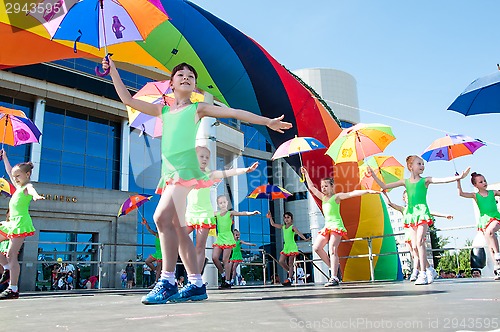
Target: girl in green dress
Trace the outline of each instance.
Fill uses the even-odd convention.
[[[216,228],[216,222],[210,194],[211,186],[206,188],[194,189],[188,194],[187,200],[186,221],[187,225],[186,229],[189,234],[194,231],[196,232],[196,252],[198,259],[198,268],[201,273],[205,264],[205,252],[207,240],[210,230]],[[210,159],[210,150],[205,146],[197,146],[196,150],[201,171],[208,174],[210,179],[214,181],[218,181],[224,178],[240,175],[252,172],[258,168],[258,162],[253,163],[250,167],[242,168],[236,168],[222,171],[218,170],[212,171],[208,171],[207,167]]]
[[[217,239],[213,246],[213,252],[212,259],[222,278],[222,282],[220,288],[231,288],[230,280],[231,278],[231,265],[229,261],[233,249],[236,245],[236,242],[232,232],[233,218],[235,216],[250,216],[260,214],[258,210],[250,212],[246,211],[242,212],[234,211],[235,210],[228,211],[229,202],[226,196],[222,195],[217,198],[217,204],[219,209],[216,213],[217,231]],[[220,257],[222,253],[223,260],[221,264]]]
[[[471,173],[471,181],[473,185],[478,191],[477,193],[463,192],[461,185],[460,180],[457,181],[458,192],[461,197],[470,198],[474,199],[478,207],[480,214],[477,224],[478,230],[482,231],[485,237],[486,242],[494,255],[495,265],[494,271],[495,275],[495,280],[500,280],[500,256],[499,245],[496,233],[500,228],[500,215],[495,198],[496,196],[500,196],[500,190],[487,190],[487,182],[484,176],[475,172]]]
[[[45,199],[43,196],[39,195],[33,186],[30,182],[30,178],[33,167],[32,162],[26,162],[20,163],[12,167],[3,148],[0,153],[0,155],[4,161],[5,169],[16,189],[9,202],[9,220],[3,223],[0,227],[0,242],[9,240],[10,242],[6,256],[0,254],[0,264],[2,264],[4,271],[0,279],[0,285],[10,279],[10,283],[8,288],[0,294],[0,300],[9,299],[16,299],[19,297],[18,282],[20,271],[20,266],[18,260],[18,255],[26,237],[35,235],[35,230],[32,220],[29,214],[29,207],[31,200]]]
[[[282,230],[284,243],[283,249],[280,253],[279,263],[281,267],[283,267],[288,274],[288,278],[281,284],[284,286],[291,286],[293,278],[295,257],[299,254],[297,245],[295,241],[295,234],[296,234],[305,241],[309,241],[310,239],[305,237],[293,224],[293,214],[290,212],[285,212],[283,216],[284,225],[275,223],[273,219],[270,210],[265,217],[269,218],[271,226]]]
[[[161,149],[162,161],[161,177],[157,191],[161,196],[153,217],[157,227],[162,251],[162,270],[160,279],[154,289],[141,299],[143,304],[160,304],[171,302],[200,301],[208,298],[198,265],[198,261],[194,245],[185,229],[186,225],[185,218],[187,196],[192,189],[210,186],[213,182],[206,173],[201,172],[195,148],[198,128],[203,117],[224,118],[234,118],[248,123],[262,125],[279,132],[291,128],[292,124],[282,121],[285,115],[272,119],[246,111],[212,105],[207,103],[192,103],[190,99],[196,85],[197,72],[190,64],[181,63],[172,69],[170,82],[175,100],[172,106],[153,104],[133,98],[121,79],[116,67],[111,59],[104,58],[102,62],[104,71],[108,69],[116,91],[122,102],[136,110],[152,116],[161,117],[163,121]],[[175,279],[175,268],[179,254],[188,274],[188,284],[178,292]]]
[[[368,166],[368,170],[379,185],[383,190],[399,187],[405,187],[408,195],[408,203],[406,212],[404,215],[404,220],[405,228],[413,228],[413,238],[411,241],[417,251],[419,260],[422,268],[418,275],[415,285],[426,285],[432,283],[437,274],[435,270],[430,266],[426,268],[424,263],[427,259],[427,252],[425,242],[426,236],[429,226],[433,224],[434,220],[431,215],[427,202],[427,192],[429,184],[440,184],[453,182],[465,178],[469,172],[470,168],[466,169],[462,174],[451,177],[444,178],[424,177],[421,176],[425,168],[423,159],[415,155],[411,155],[406,158],[407,167],[411,174],[409,178],[386,184],[376,176],[375,172]]]
[[[231,268],[232,274],[231,285],[236,284],[238,284],[237,275],[237,268],[242,261],[243,263],[243,258],[241,250],[241,245],[254,246],[258,246],[255,244],[251,243],[241,240],[240,237],[241,235],[238,229],[234,229],[233,232],[234,237],[236,244],[236,246],[232,249],[232,253],[230,258]]]
[[[340,201],[346,199],[360,196],[366,194],[378,194],[379,192],[372,190],[356,190],[345,193],[342,192],[334,193],[333,178],[326,178],[321,180],[321,191],[315,187],[305,167],[301,167],[301,171],[305,178],[309,191],[322,202],[322,209],[325,220],[325,226],[319,232],[313,245],[313,249],[323,261],[330,269],[330,278],[324,286],[327,287],[338,286],[340,281],[337,275],[340,264],[338,252],[338,248],[341,242],[342,237],[348,234],[344,224],[340,212]],[[328,244],[329,248],[329,255],[323,248]]]
[[[421,269],[417,251],[415,246],[412,245],[412,240],[414,236],[414,229],[410,227],[404,227],[404,239],[409,251],[411,255],[413,268],[409,279],[411,282],[415,282]],[[406,213],[408,201],[408,198],[406,190],[403,193],[403,201],[405,205],[401,206],[396,204],[391,201],[386,191],[383,192],[387,198],[387,202],[389,206],[398,211],[404,216]],[[431,212],[431,216],[436,217],[440,217],[445,218],[449,220],[453,220],[453,215],[444,214],[436,212]],[[429,264],[427,260],[425,260],[426,265],[425,269],[432,269]]]

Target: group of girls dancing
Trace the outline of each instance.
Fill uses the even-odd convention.
[[[196,70],[190,64],[182,63],[173,68],[170,82],[175,98],[172,106],[147,103],[132,97],[122,81],[112,60],[104,58],[103,69],[108,69],[118,95],[123,103],[143,113],[162,118],[163,122],[161,147],[162,165],[161,176],[157,191],[161,196],[153,216],[162,256],[154,258],[161,263],[158,281],[152,290],[140,300],[145,304],[160,304],[170,302],[199,301],[208,298],[201,274],[205,263],[204,250],[209,230],[218,227],[219,236],[214,246],[214,262],[223,277],[223,287],[229,286],[234,272],[229,264],[231,250],[244,242],[230,232],[233,216],[258,214],[258,211],[248,212],[228,211],[228,199],[223,196],[216,199],[219,210],[214,217],[210,199],[210,187],[223,178],[250,172],[256,168],[255,164],[247,168],[224,171],[208,171],[206,167],[210,156],[210,151],[203,147],[196,148],[196,136],[201,119],[205,117],[237,119],[247,123],[265,126],[280,133],[292,127],[290,123],[283,121],[284,115],[272,119],[242,110],[219,107],[202,102],[192,103],[190,97],[195,88],[197,76]],[[417,156],[408,156],[407,161],[410,178],[393,183],[385,184],[373,174],[375,180],[383,190],[402,186],[406,187],[408,203],[404,211],[405,227],[411,229],[411,240],[419,266],[416,284],[427,284],[433,280],[433,271],[426,261],[425,235],[433,220],[426,201],[428,185],[458,181],[459,194],[463,197],[472,198],[477,202],[481,215],[478,228],[483,231],[498,264],[500,260],[499,248],[495,233],[500,227],[500,214],[496,206],[494,196],[500,196],[500,191],[488,191],[486,180],[482,175],[473,173],[472,182],[479,193],[466,193],[461,190],[460,180],[467,176],[469,169],[458,176],[440,179],[422,176],[424,168],[423,160]],[[43,199],[29,182],[33,165],[29,162],[10,166],[5,151],[1,150],[1,154],[7,172],[16,188],[9,204],[10,218],[0,224],[0,242],[8,241],[5,255],[0,255],[0,263],[4,270],[0,280],[0,284],[10,283],[8,288],[0,294],[0,299],[14,299],[19,297],[18,284],[19,272],[18,253],[26,237],[34,234],[35,230],[28,209],[31,200]],[[330,278],[324,286],[335,286],[339,284],[337,273],[339,265],[338,247],[346,231],[340,212],[340,201],[356,196],[380,193],[372,190],[355,190],[351,192],[334,192],[333,180],[329,178],[321,180],[320,190],[316,189],[306,169],[302,166],[301,171],[304,175],[310,192],[321,200],[326,224],[316,238],[312,248],[330,268]],[[294,234],[304,237],[293,225],[293,215],[285,212],[283,225],[276,224],[268,213],[271,225],[282,229],[286,245],[281,254],[280,263],[289,273],[286,283],[291,282],[293,259],[298,251],[292,243]],[[175,267],[179,254],[187,272],[188,282],[182,289],[178,289],[175,279]],[[196,247],[188,234],[196,231]],[[234,262],[241,260],[236,251]],[[323,248],[328,244],[328,252]],[[221,253],[223,258],[221,263],[219,259]]]

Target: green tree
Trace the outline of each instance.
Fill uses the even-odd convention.
[[[457,254],[457,250],[448,250],[442,254],[439,260],[438,270],[454,271],[458,274],[459,270],[464,270],[467,277],[471,277],[470,266],[470,249],[460,249]],[[471,240],[466,240],[466,246],[471,246],[472,242]],[[449,242],[448,238],[443,238],[445,245]]]

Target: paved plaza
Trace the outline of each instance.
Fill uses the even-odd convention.
[[[486,279],[444,279],[427,286],[416,286],[409,282],[344,283],[340,288],[327,288],[317,285],[302,285],[289,287],[275,286],[262,287],[244,286],[226,290],[209,289],[209,300],[202,302],[143,306],[139,301],[146,290],[87,290],[68,292],[43,292],[23,293],[21,299],[0,302],[0,318],[3,331],[213,331],[338,331],[489,331],[500,330],[500,282]]]

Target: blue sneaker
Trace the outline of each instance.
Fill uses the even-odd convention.
[[[199,301],[204,300],[208,298],[206,291],[206,286],[204,283],[200,288],[193,284],[189,283],[181,289],[178,293],[170,297],[168,301],[171,302],[178,302],[195,301]]]
[[[178,291],[177,285],[172,285],[167,281],[159,280],[156,284],[154,288],[146,295],[142,297],[141,302],[144,304],[165,304],[169,301],[171,297],[177,295]]]

